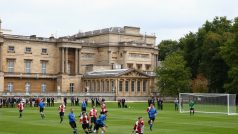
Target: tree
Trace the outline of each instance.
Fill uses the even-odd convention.
[[[166,56],[170,54],[179,50],[179,46],[177,41],[169,40],[164,40],[158,45],[159,53],[159,60],[162,61],[164,60]]]
[[[235,35],[234,39],[227,41],[225,45],[222,47],[221,48],[221,54],[223,58],[229,67],[228,76],[228,78],[224,86],[225,90],[229,93],[234,93],[238,94],[238,61],[238,31]],[[236,24],[238,22],[237,20]]]
[[[204,76],[203,74],[198,74],[196,78],[196,80],[195,78],[192,82],[192,91],[195,93],[207,93],[208,91],[208,81]]]
[[[179,41],[180,46],[182,46],[183,50],[183,54],[184,58],[187,62],[187,65],[186,66],[191,68],[192,78],[195,78],[198,72],[198,67],[201,55],[200,50],[200,48],[197,42],[196,43],[197,38],[196,34],[195,34],[191,32],[188,34],[184,36],[186,37],[181,38]]]
[[[162,95],[169,96],[175,96],[179,94],[181,92],[190,92],[191,88],[190,87],[191,83],[190,80],[191,74],[189,68],[186,67],[186,62],[183,57],[181,53],[182,52],[175,52],[165,57],[167,58],[163,61],[162,60],[161,66],[157,68],[156,73],[158,81],[157,86],[158,84],[159,91]]]

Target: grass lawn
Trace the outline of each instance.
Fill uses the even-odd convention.
[[[106,134],[131,134],[135,122],[138,116],[142,116],[145,121],[145,127],[144,134],[210,134],[238,134],[238,115],[234,116],[231,116],[219,114],[205,114],[197,113],[193,116],[189,116],[189,113],[185,113],[181,114],[174,111],[173,104],[164,103],[164,111],[159,111],[157,116],[153,127],[153,131],[150,131],[147,123],[148,119],[147,112],[146,114],[147,103],[128,103],[130,108],[124,109],[117,109],[117,103],[107,103],[108,117],[106,123],[108,126]],[[64,121],[61,125],[59,122],[58,111],[57,109],[59,104],[54,107],[46,107],[45,112],[46,118],[41,120],[38,108],[25,108],[23,115],[23,118],[18,118],[19,114],[17,108],[0,108],[0,134],[73,134],[73,130],[69,127],[67,116],[71,107],[72,106],[67,106]],[[77,121],[78,134],[83,134],[83,132],[80,124]],[[80,111],[80,107],[74,107],[76,116]],[[88,106],[87,111],[91,110]]]

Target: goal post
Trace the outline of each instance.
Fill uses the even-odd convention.
[[[210,93],[180,93],[179,96],[179,109],[180,113],[189,112],[189,102],[194,100],[195,104],[194,106],[195,112],[206,113],[216,113],[232,115],[237,115],[236,110],[236,94],[228,94]]]

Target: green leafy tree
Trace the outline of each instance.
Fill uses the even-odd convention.
[[[228,65],[229,66],[228,77],[228,78],[224,86],[225,90],[229,93],[234,93],[238,94],[238,31],[235,35],[234,39],[227,41],[225,45],[221,48],[221,53],[224,59]],[[237,20],[236,24],[238,22]]]
[[[198,72],[199,63],[201,55],[200,50],[200,48],[197,42],[196,43],[197,38],[196,34],[195,34],[191,32],[188,34],[184,36],[186,37],[181,38],[179,42],[179,43],[181,47],[182,45],[184,58],[187,62],[187,66],[191,68],[192,78],[195,78]]]
[[[179,46],[177,41],[169,40],[164,40],[158,45],[159,53],[159,60],[162,61],[164,60],[166,56],[170,54],[179,50]]]
[[[182,52],[175,52],[165,57],[167,58],[163,61],[162,60],[161,66],[157,68],[156,72],[158,81],[157,85],[161,94],[167,96],[175,96],[179,94],[177,93],[184,92],[190,92],[191,88],[191,83],[190,79],[191,75],[189,68],[186,67],[186,62],[183,57],[181,53]]]

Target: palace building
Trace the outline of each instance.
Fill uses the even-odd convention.
[[[74,35],[56,38],[52,36],[48,38],[38,37],[35,35],[28,36],[5,34],[1,27],[1,21],[0,23],[0,94],[4,95],[6,94],[25,95],[44,94],[48,95],[52,94],[65,95],[77,94],[106,95],[110,94],[116,97],[149,97],[155,90],[155,78],[154,71],[157,64],[158,54],[158,50],[155,45],[156,43],[156,37],[153,35],[140,34],[140,27],[131,27],[127,26],[123,27],[114,27],[92,31],[82,33],[78,33]]]

